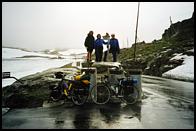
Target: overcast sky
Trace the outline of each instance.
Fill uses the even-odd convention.
[[[119,40],[121,48],[127,47],[127,40],[130,47],[133,42],[134,44],[137,8],[138,2],[72,2],[8,2],[2,2],[2,42],[3,46],[8,46],[21,47],[29,49],[38,50],[54,48],[84,48],[84,41],[87,34],[90,30],[93,30],[95,38],[98,33],[104,36],[107,31],[109,34],[114,33]],[[140,7],[138,31],[138,40],[141,41],[151,42],[155,39],[160,39],[165,29],[169,28],[170,24],[169,17],[171,16],[173,23],[187,19],[191,17],[194,10],[194,2],[141,2]]]

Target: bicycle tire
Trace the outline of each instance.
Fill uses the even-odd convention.
[[[137,88],[138,87],[133,86],[133,92],[128,91],[127,90],[125,94],[124,88],[121,89],[120,94],[120,95],[124,96],[120,99],[122,100],[127,104],[132,104],[136,103],[139,97],[139,92]]]
[[[73,88],[72,91],[71,95],[72,94],[71,96],[72,102],[76,105],[80,106],[86,103],[87,100],[89,95],[88,90],[82,87],[77,87],[79,88]]]
[[[51,91],[48,99],[49,103],[51,101],[56,102],[60,100],[61,98],[61,94],[57,91]]]
[[[97,104],[100,105],[102,104],[106,104],[110,99],[110,91],[108,87],[103,83],[97,83],[97,88],[93,87],[90,93],[92,101]],[[96,94],[94,93],[97,92]],[[96,92],[95,90],[96,88]]]

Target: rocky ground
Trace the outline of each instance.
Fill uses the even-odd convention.
[[[55,73],[58,72],[62,72],[65,74],[72,74],[76,73],[78,69],[69,65],[66,65],[66,66],[59,68],[54,68],[41,72],[31,75],[21,78],[20,80],[23,84],[17,81],[12,84],[12,85],[2,88],[2,107],[17,108],[35,107],[39,107],[43,105],[43,102],[48,100],[48,97],[50,92],[49,87],[54,86],[56,86],[60,80],[55,78]]]

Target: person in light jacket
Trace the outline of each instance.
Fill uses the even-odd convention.
[[[102,46],[106,48],[104,48],[103,47],[104,54],[104,56],[103,61],[106,62],[107,61],[107,57],[109,53],[109,44],[110,36],[107,32],[105,36],[103,36],[103,39],[107,41],[107,44],[104,44],[104,46]]]

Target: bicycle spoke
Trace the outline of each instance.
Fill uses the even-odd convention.
[[[86,89],[80,89],[82,90],[76,89],[74,89],[73,92],[72,96],[72,100],[75,105],[83,105],[86,101],[88,97],[88,93],[84,90]]]
[[[92,91],[91,92],[91,97],[94,103],[99,104],[104,104],[108,102],[110,98],[110,92],[107,86],[103,84],[99,84],[101,83],[97,84],[97,87],[93,87]]]
[[[133,104],[137,101],[139,94],[138,89],[137,91],[136,87],[129,87],[134,89],[132,91],[130,90],[128,91],[127,89],[126,91],[124,87],[121,91],[121,95],[123,96],[122,100],[126,102],[128,104]]]

